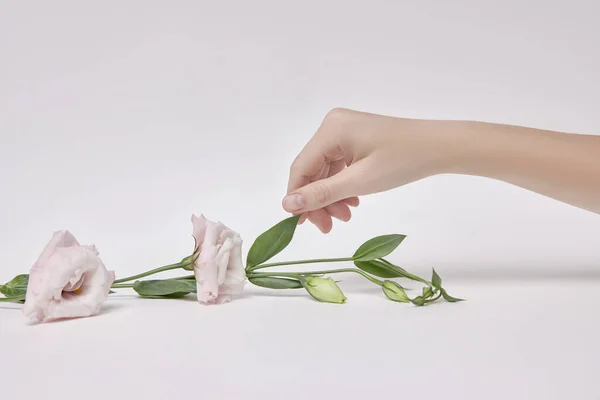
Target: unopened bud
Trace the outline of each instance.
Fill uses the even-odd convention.
[[[410,301],[403,287],[396,282],[392,281],[385,281],[382,287],[384,294],[391,300],[399,302],[408,302]]]
[[[422,288],[422,296],[424,299],[428,299],[433,296],[433,292],[431,287],[427,286]]]
[[[325,278],[313,276],[308,276],[310,277],[303,278],[302,281],[304,287],[312,297],[319,301],[324,302],[341,304],[346,302],[346,298],[341,290],[331,277]]]
[[[183,269],[186,270],[193,270],[194,268],[194,263],[197,257],[194,253],[193,255],[183,258],[180,263]]]

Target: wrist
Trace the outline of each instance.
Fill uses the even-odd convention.
[[[438,174],[456,174],[491,177],[497,173],[498,163],[507,156],[517,162],[518,151],[511,153],[511,135],[501,134],[497,125],[482,122],[470,121],[431,121],[432,138],[437,156],[438,164]]]
[[[481,146],[476,134],[479,129],[474,122],[464,121],[432,120],[400,120],[404,131],[409,131],[413,135],[412,146],[423,162],[422,166],[426,176],[431,176],[445,174],[476,174],[478,163],[477,159],[484,157]],[[402,141],[401,146],[407,145]]]

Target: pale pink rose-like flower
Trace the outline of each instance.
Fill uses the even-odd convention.
[[[108,272],[98,255],[99,254],[95,246],[80,245],[73,235],[67,231],[57,231],[53,236],[37,260],[31,268],[25,302],[23,309],[24,314],[31,319],[38,322],[44,322],[56,319],[84,317],[95,315],[100,312],[102,304],[107,298],[111,286],[115,279],[114,271]]]
[[[215,223],[208,220],[202,215],[198,216],[192,215],[193,235],[199,248],[199,254],[194,265],[194,273],[197,284],[197,298],[199,302],[206,304],[220,304],[228,302],[235,296],[241,293],[246,279],[241,250],[242,240],[239,234],[219,222]]]

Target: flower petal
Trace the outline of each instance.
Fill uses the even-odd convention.
[[[194,236],[197,242],[201,243],[199,255],[194,267],[194,272],[197,283],[197,298],[199,302],[210,304],[220,304],[228,302],[236,295],[240,293],[246,280],[241,251],[242,240],[238,233],[230,229],[221,222],[216,223],[206,220],[203,215],[199,218],[194,216],[192,218]]]
[[[233,245],[230,254],[227,271],[227,275],[225,280],[220,288],[220,292],[233,295],[238,295],[243,289],[246,278],[245,269],[243,263],[241,250],[242,240],[238,233],[233,237]]]
[[[199,302],[207,303],[212,301],[217,298],[219,293],[218,276],[218,267],[216,258],[218,253],[218,240],[222,227],[210,221],[205,220],[205,224],[204,239],[201,247],[200,254],[194,266],[194,272],[197,283],[197,298]]]
[[[218,253],[216,257],[216,262],[218,269],[218,284],[220,285],[224,283],[228,272],[228,267],[230,256],[230,252],[233,246],[233,241],[228,237],[223,244],[219,247]]]
[[[101,304],[105,301],[114,279],[114,272],[108,272],[98,256],[98,250],[93,246],[80,246],[76,239],[67,231],[56,232],[30,271],[30,280],[23,309],[25,315],[36,321],[46,321],[52,319],[90,316],[99,312]],[[85,292],[101,294],[93,296],[85,296]]]
[[[201,246],[203,244],[207,225],[207,221],[203,214],[198,217],[192,214],[191,220],[193,227],[193,235],[197,243],[197,246]]]

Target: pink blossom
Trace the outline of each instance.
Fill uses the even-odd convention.
[[[197,284],[197,298],[199,302],[206,304],[229,302],[235,296],[241,293],[246,279],[241,250],[242,242],[240,235],[219,222],[215,223],[208,220],[202,215],[198,216],[192,215],[193,233],[199,247],[199,254],[194,265],[194,272]]]
[[[55,319],[85,317],[100,313],[102,303],[106,300],[115,277],[114,271],[108,272],[98,255],[99,254],[95,246],[80,245],[73,235],[67,231],[57,231],[53,236],[37,260],[31,268],[25,303],[23,310],[24,314],[34,321],[43,322]]]

